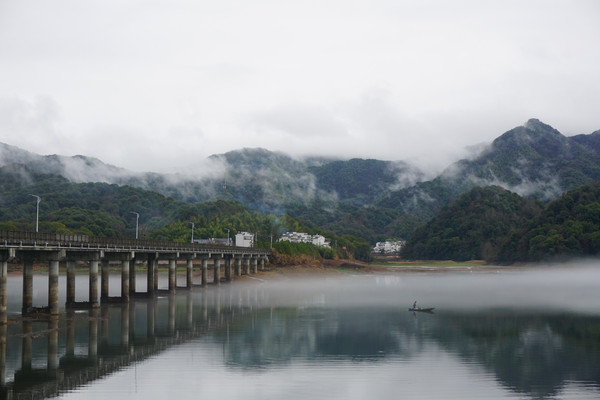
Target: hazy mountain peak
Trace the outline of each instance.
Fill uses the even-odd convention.
[[[530,119],[523,125],[526,129],[537,132],[545,132],[557,134],[562,135],[560,132],[551,126],[546,124],[542,122],[538,119],[533,118],[531,119]]]

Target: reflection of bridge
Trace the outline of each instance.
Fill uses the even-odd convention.
[[[145,295],[151,296],[158,291],[158,260],[167,260],[169,273],[168,288],[169,293],[175,293],[177,286],[177,271],[178,261],[186,261],[186,288],[194,287],[193,278],[194,261],[199,259],[201,266],[201,285],[206,287],[209,261],[213,262],[213,283],[219,285],[222,279],[221,264],[224,263],[224,279],[228,281],[232,280],[232,268],[235,275],[256,273],[259,265],[261,270],[272,251],[265,249],[159,241],[92,237],[81,235],[69,235],[23,232],[0,231],[0,324],[6,323],[6,290],[7,262],[20,261],[23,266],[23,291],[22,314],[27,315],[37,310],[33,306],[33,263],[48,263],[48,307],[41,310],[55,316],[59,312],[58,293],[59,263],[66,263],[67,279],[66,297],[67,307],[84,306],[93,308],[99,306],[98,285],[99,264],[101,268],[101,289],[100,298],[102,302],[110,302],[108,276],[110,264],[115,263],[121,266],[121,294],[117,301],[128,302],[131,295],[136,295],[136,264],[141,263],[147,265],[147,289]],[[75,268],[78,263],[86,263],[89,268],[89,302],[75,303]]]
[[[251,292],[236,291],[234,297],[232,291],[224,290],[202,291],[201,297],[188,291],[185,295],[170,294],[164,298],[151,297],[118,304],[106,304],[83,313],[76,313],[71,308],[65,316],[54,316],[41,320],[23,318],[21,335],[7,335],[7,325],[0,326],[0,399],[39,399],[56,396],[107,375],[135,362],[146,359],[163,351],[172,345],[186,342],[232,322],[244,314],[239,312],[241,303],[250,311],[254,297]],[[14,379],[6,381],[6,362],[8,353],[19,350],[20,343],[20,365],[13,365]],[[39,349],[45,346],[34,345],[34,341],[47,341],[43,356],[47,357],[45,368],[32,360],[40,358]],[[65,343],[63,352],[59,351],[59,343]],[[159,306],[160,302],[168,302],[167,307]]]

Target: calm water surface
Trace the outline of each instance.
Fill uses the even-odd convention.
[[[93,312],[64,313],[56,323],[44,321],[20,321],[20,277],[9,278],[9,311],[14,322],[6,328],[3,397],[41,398],[52,395],[67,399],[197,399],[421,399],[600,399],[600,266],[588,265],[510,272],[440,274],[348,275],[279,281],[240,282],[152,299],[137,299],[128,306],[110,305]],[[46,279],[42,276],[35,276],[36,302],[44,306]],[[407,310],[415,299],[422,306],[436,307],[433,314],[411,312]],[[78,275],[78,301],[85,298],[87,277]],[[115,276],[110,287],[119,289],[119,277]],[[145,284],[140,276],[139,289]]]

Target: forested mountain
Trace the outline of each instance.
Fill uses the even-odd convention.
[[[322,158],[295,159],[285,154],[261,149],[244,149],[213,156],[189,168],[185,174],[137,173],[106,164],[99,160],[87,157],[40,156],[8,145],[0,145],[0,166],[16,171],[26,165],[25,177],[38,173],[59,176],[73,183],[101,182],[110,187],[114,184],[120,187],[139,188],[169,197],[168,202],[194,203],[223,200],[237,202],[252,210],[275,215],[288,215],[302,221],[305,225],[314,229],[326,229],[338,235],[351,234],[372,242],[390,238],[410,238],[416,227],[434,217],[444,206],[473,188],[492,185],[503,187],[522,196],[547,202],[576,187],[600,180],[600,130],[591,134],[566,137],[553,128],[537,120],[533,119],[499,136],[482,152],[453,164],[437,177],[428,180],[423,172],[405,162],[357,159],[345,160]],[[156,228],[171,220],[168,209],[148,219],[147,227]],[[129,229],[112,222],[116,233],[120,234]],[[107,216],[97,214],[100,220]]]
[[[416,230],[412,238],[403,249],[402,253],[403,257],[411,259],[448,259],[460,261],[475,259],[490,259],[496,255],[506,236],[513,230],[522,228],[530,220],[541,213],[542,206],[535,201],[523,198],[518,195],[497,186],[477,187],[462,195],[440,211],[438,215]]]
[[[524,261],[536,261],[552,258],[596,256],[600,253],[600,183],[593,183],[575,189],[564,194],[559,198],[548,204],[541,214],[527,223],[522,229],[515,231],[506,239],[495,260],[503,262]]]
[[[402,253],[403,257],[415,259],[450,259],[457,260],[486,259],[487,261],[509,263],[517,261],[536,261],[570,257],[597,256],[600,252],[600,183],[592,183],[570,191],[546,205],[522,197],[498,187],[475,188],[459,197],[425,225],[417,229]]]
[[[39,221],[39,231],[114,237],[135,237],[136,213],[139,213],[139,234],[141,238],[162,239],[187,242],[191,240],[193,222],[195,238],[221,238],[232,237],[241,230],[257,234],[258,245],[268,247],[272,239],[277,240],[285,231],[298,231],[324,235],[337,244],[330,256],[340,252],[364,260],[368,259],[370,247],[368,242],[361,238],[347,234],[338,236],[321,228],[308,226],[287,215],[266,214],[251,210],[239,202],[222,200],[192,204],[164,196],[158,193],[128,186],[102,183],[73,183],[61,176],[36,172],[19,163],[0,168],[0,229],[30,231],[35,230],[36,210],[36,199],[29,195],[34,194],[41,197]]]
[[[493,185],[499,186],[523,196],[547,202],[559,196],[563,192],[600,179],[600,131],[589,135],[580,135],[572,137],[564,137],[560,132],[536,119],[532,119],[522,126],[517,127],[505,133],[493,141],[487,149],[476,157],[468,160],[461,160],[447,168],[441,175],[430,181],[420,182],[413,186],[390,193],[377,204],[382,207],[398,209],[426,219],[433,217],[442,207],[458,196],[474,187]]]

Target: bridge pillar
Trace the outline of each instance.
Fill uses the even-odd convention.
[[[101,262],[101,298],[103,301],[108,299],[109,297],[109,260],[105,259],[104,258]]]
[[[156,262],[154,254],[149,254],[148,256],[147,267],[147,292],[148,294],[152,294],[155,292],[155,288],[154,284],[155,280],[155,262]]]
[[[24,315],[28,314],[32,311],[33,307],[33,258],[27,257],[23,261],[23,275],[22,308],[22,314]]]
[[[186,287],[190,290],[193,286],[193,258],[192,260],[191,258],[187,260],[186,269]]]
[[[69,305],[75,303],[75,275],[76,263],[75,261],[67,260],[66,265],[66,271],[67,275],[66,288],[67,291],[66,296],[66,304]]]
[[[201,284],[204,288],[207,284],[207,276],[208,262],[208,258],[203,256],[202,261],[201,280]]]
[[[220,256],[216,256],[214,259],[214,274],[213,283],[217,285],[220,285],[220,264],[221,258]]]
[[[238,257],[234,259],[235,265],[235,275],[237,276],[241,276],[242,274],[242,268],[241,270],[242,264],[242,258],[240,257]]]
[[[0,261],[0,324],[4,326],[7,322],[7,261]],[[3,338],[4,342],[6,339],[5,334]]]
[[[129,288],[130,280],[129,272],[130,263],[127,259],[121,262],[121,300],[125,302],[129,302],[130,292]]]
[[[232,259],[231,256],[226,256],[225,259],[225,277],[226,281],[230,282],[232,280],[231,267],[231,263]]]
[[[258,259],[255,257],[254,256],[251,260],[252,268],[252,273],[255,274],[257,273],[257,269]]]
[[[244,261],[244,274],[249,275],[250,275],[250,258],[245,258]]]
[[[169,274],[168,289],[170,293],[175,293],[176,291],[177,282],[176,267],[177,260],[175,259],[170,259],[169,262]]]
[[[59,260],[49,260],[48,298],[48,307],[50,315],[57,315],[59,312],[58,298],[59,296],[58,290],[59,291],[58,283],[59,277]]]
[[[259,264],[260,262],[260,266],[259,266],[261,271],[264,271],[265,265],[265,257],[260,257]]]
[[[89,303],[92,308],[99,306],[98,293],[98,272],[99,260],[91,260],[89,267]]]
[[[136,260],[137,259],[133,258],[129,261],[129,292],[135,294],[136,292]]]

